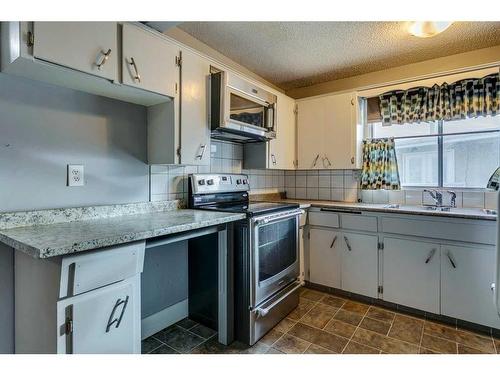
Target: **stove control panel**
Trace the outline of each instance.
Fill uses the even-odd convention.
[[[234,192],[249,191],[250,187],[247,175],[239,174],[191,174],[189,176],[191,188],[193,194],[204,194],[228,192]]]

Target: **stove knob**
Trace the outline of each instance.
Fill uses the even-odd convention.
[[[244,183],[245,185],[248,184],[248,180],[246,179],[244,179],[243,181],[243,185]]]
[[[213,179],[209,179],[208,181],[207,179],[207,185],[213,185],[214,184],[214,180]]]
[[[201,179],[202,180],[198,180],[198,185],[205,185],[205,180]]]
[[[239,185],[243,182],[242,181],[241,179],[237,179],[236,184]]]

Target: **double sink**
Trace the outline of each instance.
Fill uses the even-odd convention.
[[[455,207],[444,206],[426,205],[422,205],[421,208],[427,210],[432,211],[451,212],[458,209]],[[484,214],[491,215],[496,215],[498,214],[497,210],[489,209],[481,209],[481,210]],[[400,205],[398,204],[389,204],[384,206],[384,208],[396,209],[400,209]]]

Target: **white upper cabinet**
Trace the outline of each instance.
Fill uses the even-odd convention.
[[[122,80],[123,84],[139,88],[171,97],[175,97],[178,93],[179,77],[179,70],[177,64],[177,60],[179,57],[180,47],[153,32],[134,24],[124,23],[122,31]]]
[[[278,94],[277,103],[277,132],[276,139],[271,140],[269,143],[269,169],[294,169],[296,161],[296,125],[295,100],[283,94]]]
[[[326,97],[311,99],[297,102],[297,133],[298,169],[323,169],[322,163],[324,144],[324,137],[326,118],[327,101]]]
[[[360,168],[361,164],[360,151],[361,127],[359,123],[358,108],[358,101],[355,93],[345,93],[302,100],[298,102],[297,126],[298,164],[298,169],[349,169]]]
[[[43,60],[67,67],[114,81],[118,81],[118,40],[117,36],[118,26],[116,22],[34,22],[33,29],[33,56],[38,59]]]
[[[210,131],[208,123],[208,79],[210,71],[210,62],[201,56],[185,48],[182,52],[182,60],[181,73],[182,77],[181,98],[181,163],[191,165],[210,165]]]

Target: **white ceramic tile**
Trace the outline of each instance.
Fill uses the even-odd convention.
[[[405,194],[405,199],[406,205],[422,205],[422,192],[419,190],[404,190]]]
[[[278,175],[279,180],[279,184],[277,185],[281,188],[284,188],[285,184],[285,177],[284,175],[280,175],[279,177]]]
[[[277,188],[279,185],[279,176],[277,175],[273,175],[272,178],[272,186],[273,188]]]
[[[344,189],[331,188],[331,200],[336,201],[343,201],[344,199]]]
[[[285,176],[291,176],[295,177],[296,173],[296,171],[294,170],[286,170],[285,172]]]
[[[347,202],[357,202],[358,198],[358,190],[356,189],[344,189],[344,200]]]
[[[293,187],[287,187],[285,190],[287,198],[291,198],[292,199],[296,198],[296,192],[295,194],[296,189]]]
[[[307,178],[307,187],[310,188],[318,188],[319,184],[319,176],[317,175],[308,175]]]
[[[307,170],[297,170],[296,173],[296,175],[305,175],[307,174]]]
[[[344,187],[344,176],[340,175],[332,175],[331,180],[331,186],[332,188],[343,189]]]
[[[232,160],[230,159],[222,159],[222,172],[225,173],[231,173],[232,171]]]
[[[198,166],[198,173],[210,173],[210,165],[205,165],[207,166]]]
[[[378,204],[387,204],[389,201],[389,195],[387,190],[373,190],[372,202]]]
[[[222,156],[220,156],[224,159],[232,159],[233,153],[233,146],[231,143],[225,142],[223,143],[222,144]]]
[[[402,205],[405,204],[405,195],[404,191],[400,190],[392,190],[388,192],[388,203],[393,204],[398,204]]]
[[[169,192],[170,194],[174,194],[183,193],[184,191],[184,180],[185,180],[184,176],[180,175],[175,176],[170,175],[169,188]]]
[[[484,207],[488,209],[498,209],[497,203],[498,201],[498,193],[493,191],[487,191],[489,192],[485,192],[485,202]]]
[[[331,193],[330,195],[331,189],[329,188],[319,188],[318,191],[318,199],[323,200],[330,200],[331,198]]]
[[[319,185],[317,185],[321,188],[330,188],[331,186],[331,179],[330,175],[320,175],[319,178]]]
[[[265,188],[266,184],[266,176],[262,175],[256,175],[256,180],[257,182],[256,187],[260,189],[261,189]]]
[[[239,174],[241,173],[242,162],[241,160],[237,160],[233,159],[232,162],[232,173]]]
[[[222,170],[222,159],[218,158],[212,158],[211,161],[210,172],[217,173],[221,172]]]
[[[172,165],[170,166],[169,167],[169,174],[172,175],[183,175],[184,173],[184,166]]]
[[[242,160],[243,158],[243,145],[239,144],[233,144],[233,153],[232,158],[235,159]]]
[[[317,170],[307,170],[306,173],[308,176],[317,176],[319,175],[319,171]]]
[[[291,176],[292,175],[285,175],[285,186],[288,187],[295,187],[295,175]]]
[[[220,158],[222,157],[222,142],[216,141],[212,141],[211,146],[211,157]]]
[[[307,197],[306,192],[306,188],[298,188],[294,189],[296,190],[295,198],[298,199],[306,199]]]
[[[151,201],[153,202],[160,201],[169,200],[169,194],[152,194],[151,197]]]
[[[306,190],[306,195],[308,200],[309,199],[317,200],[319,195],[319,189],[316,187],[312,188],[308,187]]]
[[[150,173],[153,174],[168,173],[169,169],[167,165],[151,165]]]
[[[361,198],[363,203],[373,203],[373,191],[371,190],[361,190]]]
[[[295,184],[297,188],[305,188],[306,186],[306,176],[304,175],[297,175],[295,179]]]
[[[463,192],[463,207],[468,208],[484,208],[485,204],[485,194],[482,192]]]
[[[352,173],[352,170],[351,173],[346,173],[344,176],[344,188],[347,189],[357,189],[358,185],[358,182],[355,177]]]
[[[168,193],[169,178],[169,174],[151,174],[151,194],[164,194]]]
[[[331,174],[331,170],[319,170],[318,173],[321,176],[330,176]]]
[[[331,170],[331,175],[338,175],[342,176],[344,175],[344,171],[342,170]]]
[[[273,187],[273,176],[271,175],[266,175],[265,178],[265,186],[266,188],[270,188]]]

